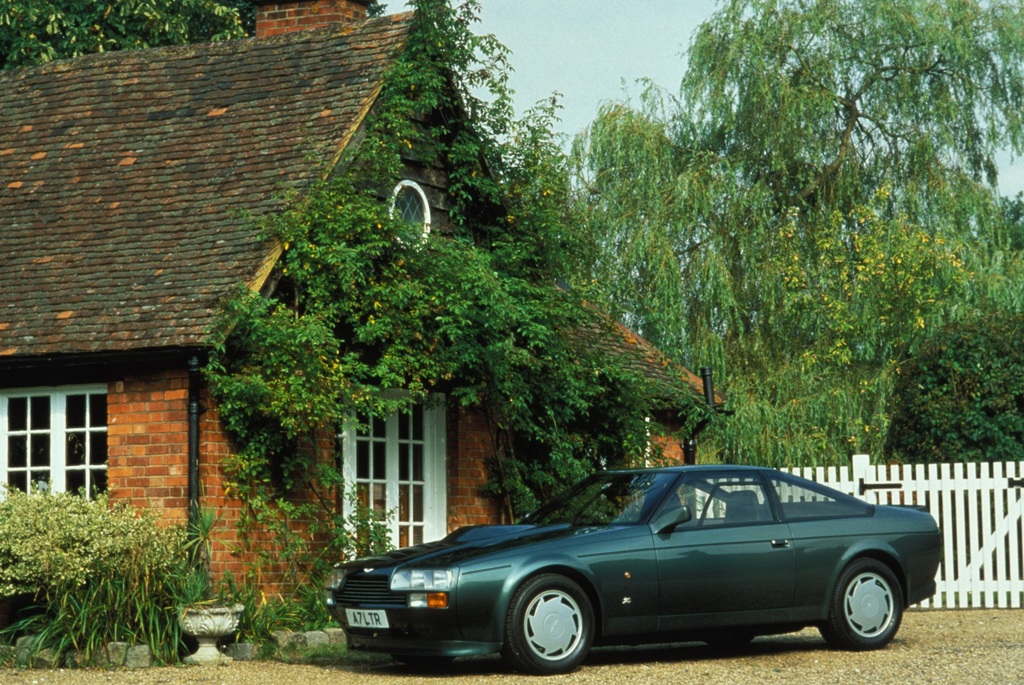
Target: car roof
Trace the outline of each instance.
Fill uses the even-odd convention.
[[[700,464],[698,465],[679,465],[656,467],[613,469],[606,470],[610,473],[656,473],[660,472],[671,473],[687,473],[713,471],[759,471],[764,472],[777,470],[768,467],[751,465],[731,464]]]

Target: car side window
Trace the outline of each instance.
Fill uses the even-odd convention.
[[[871,509],[870,505],[853,497],[827,489],[822,488],[813,482],[791,476],[770,476],[770,483],[776,494],[780,505],[783,520],[792,521],[828,518],[836,518],[867,515]]]
[[[692,518],[679,528],[721,526],[739,524],[747,524],[772,521],[774,517],[766,491],[760,480],[749,476],[709,475],[690,475],[677,485],[674,494],[666,499],[665,508],[684,506],[690,507]]]

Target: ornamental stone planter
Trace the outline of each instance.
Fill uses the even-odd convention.
[[[179,625],[183,632],[196,638],[199,644],[198,651],[184,659],[184,663],[193,665],[222,664],[231,661],[231,658],[221,653],[217,648],[217,641],[222,637],[230,635],[236,631],[244,608],[240,603],[231,606],[217,605],[198,605],[182,609],[179,615]]]

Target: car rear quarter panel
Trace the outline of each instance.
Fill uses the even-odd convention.
[[[876,507],[872,516],[796,522],[790,524],[794,544],[797,548],[798,597],[795,606],[800,610],[814,610],[818,618],[826,618],[834,588],[843,569],[853,560],[862,557],[876,558],[890,566],[901,583],[905,601],[920,601],[919,588],[926,588],[933,579],[939,562],[940,544],[937,526],[929,515],[920,512],[887,507]]]

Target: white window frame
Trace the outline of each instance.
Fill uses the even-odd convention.
[[[430,234],[432,221],[430,204],[424,190],[417,182],[407,179],[403,179],[397,184],[392,193],[389,214],[394,219],[398,196],[404,189],[409,188],[415,191],[419,198],[423,209],[423,223],[421,229],[420,240],[424,239]]]
[[[427,542],[439,539],[447,535],[447,477],[446,414],[444,402],[435,396],[429,404],[421,406],[423,413],[423,470],[424,498],[423,541]],[[400,522],[398,518],[400,492],[399,473],[399,415],[391,415],[385,419],[386,449],[385,505],[393,544],[398,547]],[[347,486],[352,487],[360,482],[357,477],[357,431],[354,427],[345,430],[342,436],[343,464],[342,472]],[[345,516],[351,514],[351,505],[346,497],[343,505]]]
[[[67,397],[75,395],[108,395],[107,385],[78,385],[41,388],[0,389],[0,482],[4,487],[0,489],[0,498],[6,488],[10,471],[9,438],[12,433],[19,435],[25,433],[48,434],[50,439],[49,481],[28,481],[29,491],[40,488],[55,492],[66,492],[68,471],[66,447],[68,433],[100,433],[107,434],[109,425],[109,412],[105,424],[101,426],[91,426],[87,420],[87,427],[69,429],[67,425]],[[44,430],[32,430],[30,426],[24,431],[10,431],[9,410],[10,400],[25,398],[30,402],[32,397],[47,397],[50,401],[50,419],[49,428]],[[108,462],[101,466],[85,466],[84,470],[107,470]],[[27,457],[27,467],[31,473],[31,453]],[[87,475],[86,482],[87,488],[92,479]],[[88,416],[89,409],[87,400],[86,411]]]

